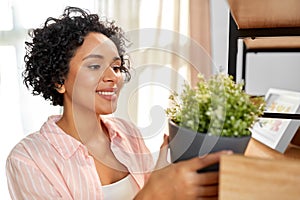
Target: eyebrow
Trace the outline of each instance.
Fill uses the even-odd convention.
[[[99,54],[91,54],[87,56],[82,59],[83,60],[85,60],[91,58],[97,58],[104,59],[104,56]],[[113,59],[113,61],[121,60],[121,58],[117,56],[116,55]]]
[[[85,60],[91,58],[97,58],[104,59],[104,56],[103,56],[99,54],[91,54],[87,56],[82,59],[83,60]]]

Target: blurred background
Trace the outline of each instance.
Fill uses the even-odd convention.
[[[23,84],[21,73],[24,69],[23,59],[25,52],[24,41],[29,39],[27,33],[28,29],[40,27],[47,17],[59,17],[66,6],[77,6],[107,17],[116,21],[125,31],[134,44],[129,49],[129,54],[132,60],[133,70],[133,80],[126,85],[120,98],[118,110],[114,115],[125,118],[136,124],[140,129],[150,150],[155,154],[158,150],[164,134],[168,131],[164,110],[168,105],[168,97],[172,91],[180,91],[181,87],[184,82],[194,85],[198,71],[207,76],[222,69],[226,72],[228,51],[228,34],[229,8],[226,0],[54,0],[50,1],[40,0],[0,0],[0,102],[1,110],[0,131],[1,135],[0,168],[0,183],[1,199],[10,199],[5,178],[5,164],[6,158],[10,151],[17,142],[27,135],[38,130],[49,115],[61,113],[61,108],[52,106],[40,97],[32,95]],[[248,53],[247,64],[247,83],[246,92],[256,95],[263,95],[271,87],[300,91],[298,74],[300,70],[300,57],[298,53]],[[238,72],[241,65],[238,57]]]

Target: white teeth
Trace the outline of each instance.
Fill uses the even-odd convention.
[[[98,93],[98,94],[103,95],[108,95],[106,96],[117,94],[114,92],[107,92],[101,91],[99,92]]]

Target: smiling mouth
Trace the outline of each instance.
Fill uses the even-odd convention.
[[[115,101],[117,98],[117,91],[98,91],[97,94],[104,99],[110,101]]]
[[[116,92],[114,91],[110,92],[106,91],[100,91],[96,93],[100,94],[98,95],[111,96],[116,94]]]

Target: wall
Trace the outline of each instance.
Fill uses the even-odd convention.
[[[300,91],[300,79],[297,77],[300,73],[300,53],[248,53],[246,67],[247,65],[246,75],[247,83],[245,88],[248,93],[256,95],[264,95],[270,87],[285,89],[289,90]],[[226,0],[211,0],[212,33],[212,55],[216,66],[223,66],[227,70],[228,42],[228,36],[229,28],[228,30],[229,8]],[[239,40],[239,48],[237,64],[238,76],[240,81],[241,63],[241,56],[242,44]]]

